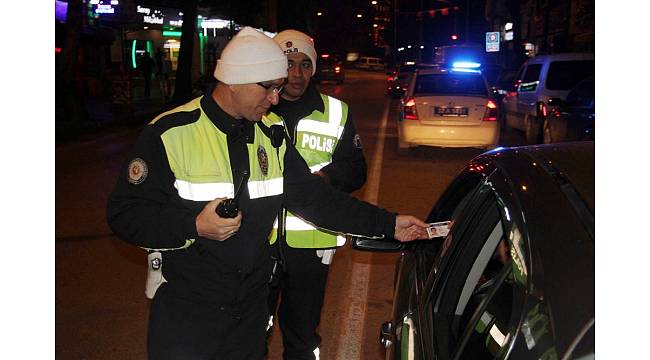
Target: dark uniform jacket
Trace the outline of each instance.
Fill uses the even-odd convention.
[[[234,185],[238,185],[243,170],[249,168],[246,142],[251,142],[257,123],[234,119],[223,111],[209,95],[203,97],[196,109],[177,108],[150,125],[146,126],[136,144],[131,159],[140,158],[147,166],[147,176],[143,182],[136,184],[129,183],[126,167],[122,172],[108,203],[107,213],[109,225],[120,238],[143,248],[166,249],[182,247],[187,239],[196,239],[195,244],[182,249],[163,252],[163,274],[167,281],[167,290],[179,297],[227,305],[240,303],[252,295],[265,296],[271,268],[269,234],[283,204],[291,211],[320,226],[337,231],[373,236],[394,236],[395,215],[332,189],[317,176],[310,173],[305,163],[293,146],[288,145],[284,158],[284,194],[251,200],[246,187],[239,204],[243,217],[240,229],[235,235],[224,241],[216,241],[198,237],[194,220],[207,202],[186,200],[180,197],[174,185],[175,177],[171,170],[161,136],[166,131],[178,126],[186,126],[198,120],[202,111],[215,124],[216,130],[226,134]]]

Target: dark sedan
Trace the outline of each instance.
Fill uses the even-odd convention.
[[[353,246],[359,250],[389,251],[391,247],[403,250],[397,265],[392,320],[382,326],[380,338],[387,350],[388,359],[594,359],[595,318],[594,291],[595,272],[594,217],[594,142],[579,142],[493,150],[472,160],[445,191],[428,216],[427,222],[452,221],[448,236],[404,245],[382,240],[354,239]]]
[[[583,80],[574,87],[569,93],[564,101],[554,98],[549,101],[549,111],[543,125],[543,139],[544,143],[550,143],[566,141],[589,140],[595,140],[595,81],[594,77],[590,77]]]
[[[318,58],[318,62],[316,68],[315,78],[317,82],[332,81],[337,84],[343,84],[345,80],[345,71],[342,62],[335,57],[329,54],[320,54],[322,55]]]

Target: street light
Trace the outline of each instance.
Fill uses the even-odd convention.
[[[362,18],[363,15],[361,14],[357,14],[356,17],[358,18]]]
[[[322,16],[323,13],[321,12],[317,12],[317,16]]]
[[[378,2],[374,0],[372,1],[371,2],[372,5],[376,5],[377,3]]]

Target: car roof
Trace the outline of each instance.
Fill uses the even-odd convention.
[[[548,61],[555,61],[578,60],[594,60],[594,53],[556,53],[558,54],[539,55],[527,60],[527,63],[542,63]]]
[[[573,142],[495,149],[478,156],[471,163],[481,163],[499,168],[510,178],[507,180],[515,184],[523,182],[542,184],[553,186],[562,193],[592,237],[594,233],[595,195],[595,149],[593,140],[581,142]],[[539,200],[531,203],[521,202],[522,210],[526,212],[535,212],[541,208],[550,208],[553,204],[546,204],[543,200],[547,194],[543,193],[537,187],[527,186],[525,195],[516,185],[514,193],[522,198]],[[546,215],[553,217],[553,212],[549,211]],[[532,205],[529,210],[525,205]]]
[[[594,317],[595,246],[594,239],[595,151],[594,142],[576,142],[508,148],[498,148],[473,159],[472,164],[481,163],[486,166],[481,167],[483,175],[497,192],[503,207],[508,209],[513,222],[511,228],[515,223],[526,240],[528,256],[526,261],[532,282],[529,286],[539,298],[545,302],[552,320],[556,348],[560,354],[568,350],[576,336]]]
[[[432,66],[431,67],[421,68],[417,69],[418,75],[422,75],[443,74],[463,74],[470,75],[481,76],[482,74],[480,70],[473,72],[467,72],[455,71],[447,67],[439,66]]]

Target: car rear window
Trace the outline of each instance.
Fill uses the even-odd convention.
[[[402,73],[411,73],[416,70],[416,65],[401,65],[399,69],[399,72]]]
[[[584,80],[579,83],[571,90],[567,96],[566,101],[569,104],[575,106],[588,106],[594,101],[595,93],[595,82],[593,76]]]
[[[574,60],[572,61],[553,61],[550,65],[546,82],[546,88],[550,90],[568,90],[574,87],[584,78],[594,75],[595,71],[595,60]]]
[[[451,73],[447,74],[426,74],[418,75],[415,86],[414,95],[423,94],[441,94],[464,95],[474,95],[487,96],[487,91],[485,83],[481,75],[475,74],[458,74]]]
[[[319,58],[318,63],[324,66],[331,66],[335,64],[336,64],[336,59],[330,57],[328,58]]]

